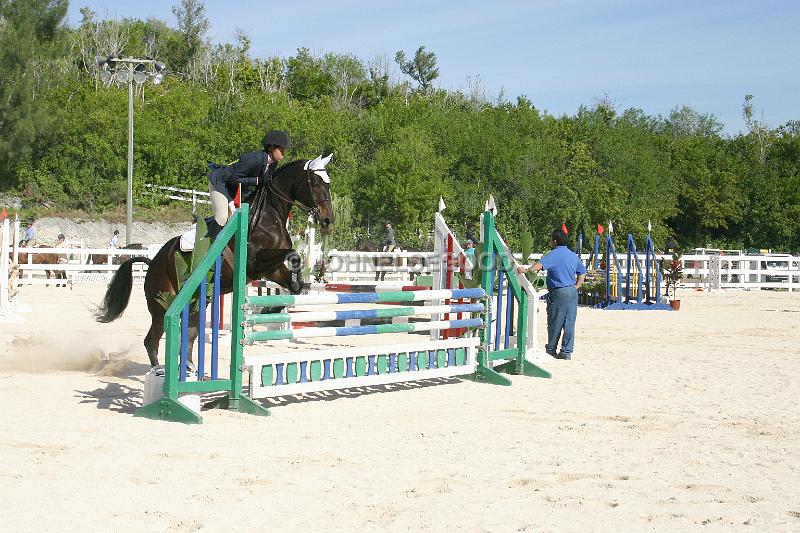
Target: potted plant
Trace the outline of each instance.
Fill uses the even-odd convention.
[[[597,303],[597,295],[600,289],[600,284],[595,278],[588,274],[580,290],[580,296],[581,300],[579,303],[592,306]]]
[[[677,253],[674,253],[671,260],[666,262],[662,261],[663,278],[666,285],[666,294],[672,309],[676,311],[680,309],[680,300],[675,298],[677,286],[677,284],[683,280],[682,264]],[[672,296],[670,299],[670,287],[672,290]]]

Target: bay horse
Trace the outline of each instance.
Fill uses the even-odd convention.
[[[31,260],[30,264],[39,265],[59,265],[60,254],[44,252],[40,253],[31,254]],[[65,270],[53,269],[54,270],[44,270],[48,281],[51,277],[51,272],[57,280],[66,279],[67,275]],[[23,265],[28,264],[28,254],[20,251],[18,254],[19,276],[22,277],[23,269]],[[27,243],[19,246],[21,250],[28,247]],[[50,246],[36,246],[36,248],[53,248]]]
[[[374,257],[373,262],[376,269],[374,281],[384,281],[387,272],[386,270],[380,271],[376,267],[395,267],[400,266],[402,259],[389,257]],[[384,251],[383,246],[379,244],[360,237],[355,246],[355,251],[366,252],[380,252]],[[407,260],[407,265],[409,269],[409,279],[413,281],[415,273],[412,269],[417,268],[419,272],[423,271],[426,264],[425,258],[421,256],[419,257],[409,257]],[[407,252],[421,252],[419,250],[408,248]],[[398,251],[402,248],[397,246]]]
[[[246,275],[248,281],[264,277],[297,294],[302,291],[302,284],[297,271],[291,272],[283,262],[294,252],[286,226],[287,217],[295,203],[313,217],[323,235],[329,234],[334,218],[330,192],[330,180],[323,166],[330,160],[330,156],[325,159],[318,158],[312,161],[299,160],[286,164],[278,170],[270,183],[259,185],[246,201],[251,205],[249,222]],[[110,282],[103,300],[94,313],[95,319],[102,323],[110,322],[121,316],[129,301],[132,285],[132,265],[137,262],[149,264],[144,284],[145,295],[151,318],[151,326],[143,342],[152,366],[158,365],[159,341],[164,332],[164,317],[166,310],[157,298],[161,292],[175,294],[179,291],[174,257],[179,251],[180,236],[176,236],[165,243],[152,260],[145,257],[134,257],[122,263]],[[233,238],[223,252],[220,294],[230,293],[232,289]],[[190,317],[188,341],[190,348],[198,333],[198,314]]]

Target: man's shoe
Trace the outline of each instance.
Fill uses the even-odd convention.
[[[556,358],[556,351],[554,350],[550,350],[546,344],[544,347],[546,353],[552,357]]]
[[[557,359],[566,360],[571,360],[571,354],[565,354],[562,352],[561,352],[553,356]]]

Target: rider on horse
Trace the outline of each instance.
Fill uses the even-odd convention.
[[[245,153],[237,161],[225,166],[220,166],[210,162],[209,183],[210,198],[214,213],[214,218],[221,228],[229,219],[229,213],[234,209],[233,202],[238,186],[242,184],[241,198],[245,198],[249,188],[270,182],[280,161],[284,158],[285,150],[291,147],[291,142],[287,132],[278,130],[271,130],[266,132],[263,141],[264,150]]]
[[[385,223],[385,230],[383,242],[383,251],[393,251],[397,248],[397,244],[395,238],[395,232],[390,221],[387,220]]]

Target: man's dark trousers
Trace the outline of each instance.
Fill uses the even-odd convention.
[[[561,341],[561,352],[565,358],[571,356],[574,344],[574,334],[578,300],[578,292],[574,284],[570,286],[549,290],[547,309],[547,321],[548,341],[545,349],[551,355],[556,354],[559,340],[563,331],[563,337]]]

